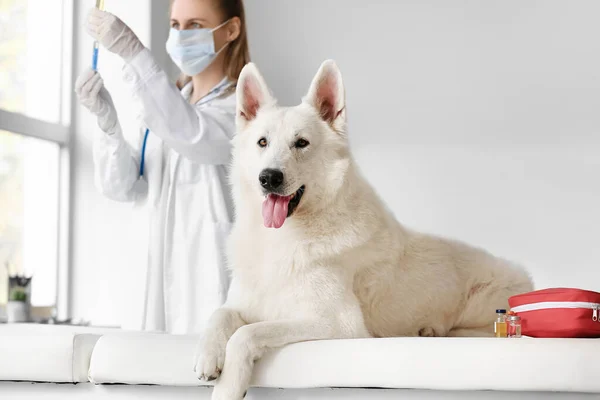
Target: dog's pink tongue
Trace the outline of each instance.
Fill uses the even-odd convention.
[[[287,216],[289,202],[291,198],[290,196],[280,196],[272,194],[269,194],[263,203],[262,209],[262,213],[264,221],[264,226],[270,228],[280,228],[284,223]]]

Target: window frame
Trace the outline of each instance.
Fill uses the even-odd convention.
[[[70,262],[69,258],[70,240],[69,229],[70,225],[71,177],[71,163],[73,128],[72,113],[73,102],[72,89],[72,72],[75,66],[74,51],[75,42],[73,34],[75,30],[75,5],[74,0],[60,0],[62,8],[61,35],[61,48],[57,49],[62,55],[60,62],[60,71],[59,122],[55,123],[48,122],[33,118],[20,113],[8,111],[0,107],[0,130],[6,131],[26,137],[36,138],[55,143],[59,146],[59,192],[58,207],[57,258],[56,297],[53,307],[33,307],[33,314],[37,317],[47,318],[54,316],[62,320],[70,317]]]

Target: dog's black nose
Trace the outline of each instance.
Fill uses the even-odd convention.
[[[279,188],[282,184],[284,180],[284,175],[281,170],[271,169],[264,169],[259,175],[259,181],[262,187],[268,190],[274,190]]]

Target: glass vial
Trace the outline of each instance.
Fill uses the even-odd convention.
[[[494,328],[495,336],[498,337],[503,337],[503,338],[507,337],[507,329],[506,314],[506,310],[502,309],[497,309],[496,312],[497,316],[496,320],[494,324]]]
[[[515,315],[511,315],[508,319],[507,326],[508,332],[507,330],[508,337],[513,338],[520,338],[521,336],[521,319],[519,316]]]

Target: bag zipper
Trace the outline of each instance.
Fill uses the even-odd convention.
[[[569,308],[576,309],[574,308],[591,309],[592,311],[592,320],[596,322],[599,320],[600,303],[582,302],[540,302],[538,303],[527,304],[510,308],[514,313],[533,311],[547,309]]]

